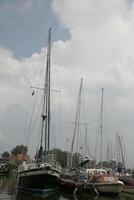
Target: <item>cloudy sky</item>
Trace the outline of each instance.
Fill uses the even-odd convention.
[[[100,137],[99,128],[99,122],[101,99],[101,88],[104,87],[104,115],[103,138],[103,158],[104,160],[107,145],[109,141],[111,145],[115,143],[115,135],[117,131],[122,136],[126,151],[126,162],[129,166],[134,167],[133,154],[134,132],[134,33],[134,0],[85,0],[81,1],[75,0],[46,0],[42,1],[30,0],[1,0],[0,3],[0,151],[2,152],[7,149],[10,150],[18,144],[29,144],[29,152],[34,152],[37,147],[39,118],[35,115],[31,121],[31,115],[34,104],[37,104],[37,116],[40,103],[41,91],[36,91],[36,96],[31,96],[31,86],[42,86],[45,67],[48,29],[52,25],[52,88],[62,91],[59,93],[52,93],[52,108],[51,117],[52,121],[51,130],[51,145],[55,145],[64,149],[69,149],[73,131],[73,125],[76,109],[79,86],[81,77],[83,77],[83,81],[81,119],[81,123],[87,123],[88,131],[88,145],[92,154],[94,155],[97,138],[98,138],[98,148],[97,152],[99,152],[99,143]],[[84,144],[84,127],[81,128],[79,139]],[[29,124],[30,120],[35,127]],[[110,149],[115,149],[113,145]],[[67,144],[67,137],[69,141]]]

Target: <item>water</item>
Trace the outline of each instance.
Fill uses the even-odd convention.
[[[48,196],[42,195],[43,196],[29,194],[23,193],[17,191],[17,178],[14,176],[10,177],[12,176],[5,177],[7,176],[0,176],[0,200],[44,200],[42,199],[49,200],[134,200],[134,194],[132,195],[125,194],[121,194],[120,197],[116,196],[97,196],[89,194],[90,195],[79,195],[75,196],[71,194],[57,192],[53,193],[52,194]]]

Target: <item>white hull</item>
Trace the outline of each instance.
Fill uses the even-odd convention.
[[[94,186],[96,188],[99,193],[106,193],[113,194],[117,194],[121,193],[121,192],[123,188],[123,183],[95,183]]]
[[[41,175],[46,174],[56,176],[58,178],[60,178],[60,172],[58,172],[55,170],[49,170],[41,168],[40,169],[38,168],[36,169],[27,170],[19,172],[19,177],[32,176],[37,175]]]

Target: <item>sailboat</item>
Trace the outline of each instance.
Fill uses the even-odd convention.
[[[22,191],[33,192],[37,193],[44,192],[50,192],[56,190],[59,184],[61,169],[60,164],[54,160],[52,155],[50,153],[50,65],[51,45],[51,28],[49,29],[48,44],[47,58],[46,69],[45,79],[44,83],[43,96],[42,117],[42,124],[41,131],[40,146],[39,150],[34,161],[27,162],[23,162],[19,167],[18,170],[19,178],[18,185],[18,189]],[[43,137],[45,141],[45,146],[43,149]]]
[[[98,193],[109,194],[120,194],[122,190],[124,184],[116,178],[113,174],[107,173],[108,172],[104,169],[102,156],[103,154],[102,142],[103,140],[103,101],[104,103],[103,98],[104,96],[103,91],[104,93],[104,88],[102,88],[101,105],[101,112],[100,129],[101,136],[100,151],[100,156],[99,169],[87,169],[88,179],[88,181]]]
[[[78,100],[77,104],[75,120],[74,127],[73,136],[71,146],[70,160],[68,161],[69,165],[63,172],[61,175],[60,188],[63,191],[74,192],[76,195],[76,193],[89,192],[90,188],[86,183],[85,178],[86,180],[86,172],[81,170],[81,168],[89,162],[89,160],[87,156],[85,157],[80,156],[79,152],[78,139],[79,129],[79,125],[82,124],[83,126],[83,123],[80,123],[80,119],[81,103],[81,96],[83,79],[81,78],[80,86],[78,96]],[[77,143],[76,145],[77,153],[76,152],[73,156],[73,153],[75,138]]]

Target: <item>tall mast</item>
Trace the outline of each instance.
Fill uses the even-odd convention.
[[[108,144],[106,154],[106,159],[109,163],[110,159],[110,143],[108,141]]]
[[[119,145],[118,132],[116,132],[116,157],[117,163],[120,162],[120,150]]]
[[[43,141],[44,125],[44,121],[45,123],[45,154],[49,151],[50,141],[50,64],[51,48],[51,28],[49,29],[48,42],[47,58],[46,69],[44,85],[43,102],[42,115],[42,119],[41,132],[40,149],[41,147],[43,152]]]
[[[48,45],[48,152],[50,149],[50,93],[51,79],[51,75],[50,77],[51,73],[51,59],[50,61],[51,55],[51,27],[49,30]]]
[[[104,88],[102,88],[101,91],[102,91],[101,104],[101,112],[100,125],[101,141],[100,146],[100,158],[101,168],[102,166],[102,153],[103,155],[102,148],[103,134],[103,96]]]
[[[123,152],[122,144],[120,136],[118,134],[118,137],[120,148],[122,160],[122,162],[124,170],[125,170],[125,162]]]
[[[77,126],[79,126],[79,120],[80,114],[81,100],[81,94],[82,86],[83,78],[81,78],[80,89],[79,88],[78,100],[76,113],[75,122],[73,136],[71,147],[71,154],[70,165],[72,168],[72,163],[73,153],[74,141],[75,139]]]
[[[87,155],[87,124],[85,124],[85,140],[86,152],[86,157]]]

